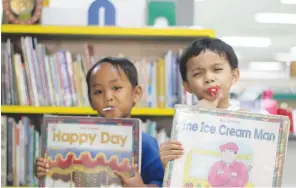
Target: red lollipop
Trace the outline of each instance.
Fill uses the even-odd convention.
[[[208,90],[207,90],[210,95],[213,96],[213,97],[217,95],[220,88],[219,86],[216,86],[208,88]]]

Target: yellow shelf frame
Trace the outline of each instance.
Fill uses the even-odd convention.
[[[8,114],[54,114],[59,115],[57,114],[70,115],[97,115],[97,112],[88,107],[54,107],[48,106],[44,107],[28,106],[1,106],[1,113]],[[174,108],[134,108],[132,111],[132,115],[137,116],[173,116],[174,112]]]
[[[2,27],[1,33],[14,34],[34,34],[57,35],[83,35],[106,36],[122,36],[122,37],[126,36],[135,37],[187,37],[192,38],[200,36],[205,36],[214,37],[215,35],[214,30],[208,29],[197,29],[175,28],[127,28],[117,27],[85,26],[62,26],[40,25],[23,25],[3,24]]]

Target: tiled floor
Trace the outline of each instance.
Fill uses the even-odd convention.
[[[284,167],[283,179],[282,183],[282,187],[296,187],[296,140],[289,140],[287,152],[286,159]]]

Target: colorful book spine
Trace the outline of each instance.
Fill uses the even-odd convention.
[[[1,185],[2,187],[7,185],[7,117],[5,116],[1,116]]]
[[[2,101],[3,105],[12,105],[53,106],[78,106],[89,107],[85,77],[88,70],[94,64],[95,60],[92,47],[88,45],[85,46],[85,53],[81,54],[75,54],[70,52],[66,49],[60,49],[56,52],[49,54],[46,53],[46,45],[39,42],[36,38],[28,37],[21,37],[21,54],[14,53],[14,45],[9,39],[6,43],[2,43],[3,48],[2,55],[3,63],[2,78],[5,78],[1,83],[3,90]],[[156,59],[153,57],[143,57],[134,62],[138,71],[139,83],[144,89],[142,100],[137,105],[137,107],[167,108],[171,108],[177,103],[183,103],[190,104],[193,95],[189,95],[178,85],[182,85],[182,80],[180,80],[178,66],[178,58],[181,54],[175,54],[169,48],[165,55]]]

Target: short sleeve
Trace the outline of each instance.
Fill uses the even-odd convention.
[[[142,178],[145,184],[155,184],[159,186],[160,187],[162,187],[163,180],[164,174],[164,170],[162,166],[159,154],[159,148],[156,139],[149,135],[145,133],[142,133],[142,155],[141,174]]]

